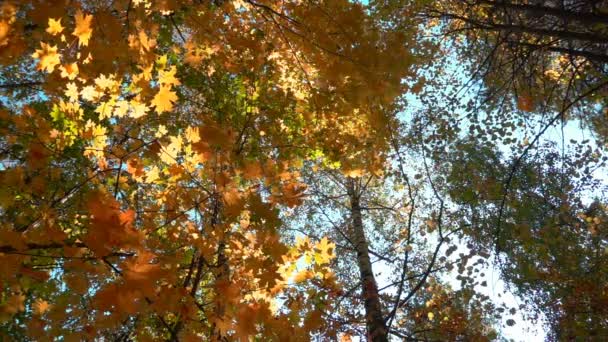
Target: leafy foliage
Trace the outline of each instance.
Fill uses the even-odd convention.
[[[494,302],[479,289],[486,286],[481,269],[495,266],[533,312],[549,320],[549,338],[561,339],[606,337],[606,199],[594,192],[603,185],[595,173],[604,166],[605,129],[603,104],[605,92],[605,15],[595,7],[559,8],[516,2],[471,1],[260,1],[122,0],[115,1],[13,0],[0,2],[0,334],[0,340],[103,340],[138,341],[261,340],[292,341],[352,339],[496,340],[506,306]],[[575,118],[594,131],[596,140],[571,143],[572,150],[541,142],[541,136],[552,126]],[[556,34],[556,21],[576,14],[584,15],[596,25],[588,28],[580,18]],[[470,83],[479,96],[461,95]],[[461,80],[471,70],[471,83]]]

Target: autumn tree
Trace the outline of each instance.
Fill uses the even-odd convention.
[[[350,155],[385,149],[383,106],[389,106],[402,90],[401,79],[410,74],[409,51],[413,37],[380,24],[360,4],[343,1],[312,2],[230,1],[159,1],[4,1],[0,8],[2,116],[1,226],[0,230],[2,335],[14,340],[56,338],[75,340],[102,338],[122,340],[217,340],[246,338],[307,340],[314,335],[335,336],[337,327],[322,321],[320,311],[330,309],[338,287],[327,266],[333,255],[325,240],[286,245],[278,234],[282,223],[279,210],[301,204],[304,187],[297,171],[304,160],[319,153],[350,168],[380,169],[382,160],[361,158],[358,165],[348,165]],[[292,282],[295,271],[311,272],[303,285]],[[316,257],[302,270],[298,260]]]
[[[484,264],[488,253],[451,255],[462,237],[460,222],[446,207],[448,199],[445,194],[433,191],[433,175],[423,166],[415,165],[414,158],[422,158],[421,154],[397,149],[394,164],[381,175],[365,174],[361,171],[351,172],[345,176],[330,165],[314,165],[306,174],[308,200],[290,216],[291,224],[297,235],[302,234],[313,239],[320,234],[331,236],[335,244],[337,259],[333,262],[337,278],[344,288],[337,303],[336,311],[326,319],[342,323],[345,333],[374,341],[392,339],[464,339],[489,340],[495,333],[491,326],[497,313],[487,297],[475,290],[474,276],[466,271]],[[454,290],[442,282],[442,276],[455,268],[471,281],[459,290]]]
[[[554,339],[605,336],[605,197],[588,195],[599,187],[594,171],[603,168],[605,68],[603,2],[579,1],[557,2],[461,1],[213,1],[165,0],[72,1],[8,0],[0,4],[0,338],[11,340],[106,340],[129,341],[267,340],[286,341],[369,339],[374,340],[487,340],[495,338],[501,308],[481,292],[483,271],[494,259],[504,278],[535,312],[547,314]],[[593,129],[599,140],[571,144],[577,149],[540,148],[548,128],[575,118]]]

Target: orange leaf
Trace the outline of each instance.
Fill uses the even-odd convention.
[[[76,22],[76,26],[72,34],[79,39],[79,44],[83,46],[87,46],[92,34],[91,22],[93,17],[90,15],[85,15],[80,10],[76,13],[75,18]]]
[[[50,305],[47,301],[40,299],[38,299],[33,305],[34,313],[37,315],[41,315],[43,314],[50,309]]]
[[[517,98],[517,108],[523,111],[530,112],[534,110],[534,103],[532,97],[528,95],[524,95]]]
[[[6,21],[0,21],[0,47],[5,45],[7,44],[9,40],[10,26]]]
[[[2,308],[4,312],[11,314],[14,314],[24,310],[25,308],[24,304],[25,300],[25,296],[22,294],[18,293],[9,297],[6,301],[6,302]]]

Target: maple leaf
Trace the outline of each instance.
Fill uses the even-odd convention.
[[[68,78],[70,80],[74,80],[77,76],[79,72],[78,64],[74,63],[64,65],[60,66],[60,70],[61,72],[60,76],[64,78]]]
[[[49,18],[48,21],[48,26],[46,30],[46,32],[52,35],[56,35],[62,32],[64,28],[62,27],[61,22],[61,18],[57,19]]]
[[[517,108],[523,111],[530,112],[534,110],[534,102],[531,96],[527,95],[524,95],[517,98]]]
[[[74,30],[72,34],[77,37],[81,46],[87,46],[92,34],[91,22],[93,17],[90,15],[86,15],[82,13],[79,9],[75,16],[76,25]]]
[[[231,320],[227,318],[221,318],[217,317],[212,320],[213,323],[215,327],[221,336],[226,336],[231,329],[232,329],[233,325]]]
[[[176,67],[174,66],[170,66],[172,67],[167,70],[160,70],[159,73],[159,84],[167,86],[174,85],[176,86],[181,84],[181,82],[175,77],[176,71]]]
[[[333,251],[335,248],[335,243],[330,243],[327,237],[323,237],[315,247],[315,262],[320,265],[328,263],[334,258]]]
[[[71,82],[66,85],[65,95],[70,99],[70,101],[78,102],[79,94],[78,88],[75,83]]]
[[[52,46],[41,41],[41,49],[36,50],[32,57],[40,60],[37,66],[37,70],[45,70],[51,74],[54,70],[56,65],[60,64],[60,57],[57,52],[57,46]]]
[[[129,102],[124,100],[120,100],[118,101],[117,101],[113,109],[114,109],[113,114],[118,117],[122,117],[126,116],[130,108]]]
[[[33,304],[34,312],[37,315],[41,315],[43,314],[50,309],[50,305],[47,301],[40,299],[39,299]]]
[[[255,335],[256,329],[255,330],[256,320],[256,308],[251,306],[242,306],[236,315],[237,322],[236,327],[236,332],[235,337],[243,341],[248,341],[251,335]]]
[[[89,283],[88,279],[84,276],[80,274],[67,274],[63,276],[67,286],[75,292],[79,294],[85,294],[89,287]]]
[[[115,80],[115,76],[113,75],[106,76],[105,74],[102,74],[96,78],[94,82],[97,87],[101,90],[111,90],[118,86],[118,82]]]
[[[100,93],[96,90],[94,86],[90,85],[83,87],[83,88],[80,93],[83,99],[89,101],[93,101],[98,97],[100,96]]]
[[[21,294],[22,293],[18,293],[16,294],[11,296],[7,299],[5,304],[4,311],[5,311],[12,314],[20,312],[25,310],[25,306],[24,303],[26,298],[25,295]]]
[[[171,90],[170,86],[161,85],[159,92],[155,95],[151,103],[153,107],[155,107],[156,112],[160,114],[166,111],[171,111],[173,108],[173,103],[177,101],[177,95]]]
[[[145,182],[148,183],[152,183],[159,179],[159,171],[158,167],[155,166],[151,168],[146,174]]]
[[[2,46],[7,45],[9,41],[10,27],[9,23],[5,21],[0,21],[0,46]]]
[[[250,162],[246,163],[243,170],[243,174],[245,179],[252,180],[258,178],[262,176],[263,172],[262,168],[259,162],[255,161],[257,162]]]
[[[135,119],[145,116],[147,114],[148,108],[146,104],[139,102],[135,100],[131,100],[133,101],[130,101],[131,111],[130,117],[131,117]]]
[[[185,133],[185,137],[187,142],[192,144],[196,143],[200,141],[200,136],[199,129],[196,127],[187,127]]]

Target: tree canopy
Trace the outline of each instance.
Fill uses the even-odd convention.
[[[0,340],[33,341],[290,341],[331,340],[486,341],[506,339],[505,331],[520,321],[542,322],[547,340],[608,339],[608,190],[606,177],[608,62],[608,3],[601,1],[492,1],[206,0],[9,0],[0,2]],[[514,305],[489,294],[488,272],[495,272],[522,304]]]

